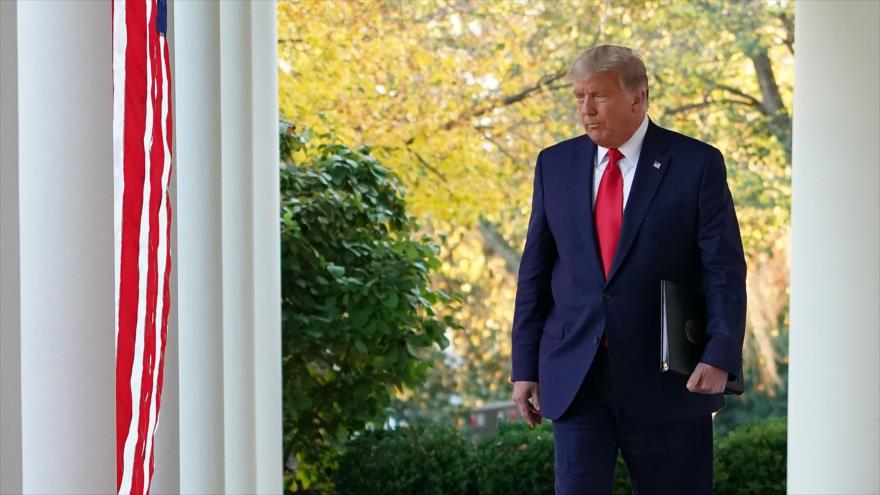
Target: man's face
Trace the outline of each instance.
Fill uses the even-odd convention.
[[[645,91],[641,89],[629,93],[621,87],[617,73],[613,72],[602,72],[585,79],[575,81],[573,91],[577,101],[578,114],[588,136],[598,145],[609,148],[619,147],[631,137],[644,118]]]

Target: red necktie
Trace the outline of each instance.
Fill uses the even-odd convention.
[[[623,178],[618,164],[619,160],[623,156],[618,149],[612,148],[607,151],[609,159],[601,180],[597,195],[594,211],[594,217],[600,248],[601,257],[606,277],[609,273],[618,241],[622,223],[623,201]]]
[[[618,163],[623,156],[617,148],[612,148],[607,151],[609,159],[601,180],[597,195],[594,211],[594,220],[600,249],[600,253],[606,279],[609,274],[618,242],[622,223],[623,209],[623,178]],[[607,333],[603,338],[602,344],[607,348]]]

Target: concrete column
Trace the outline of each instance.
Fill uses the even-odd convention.
[[[110,2],[27,2],[0,2],[0,104],[2,108],[2,149],[0,153],[2,221],[2,287],[0,305],[2,369],[2,439],[0,443],[0,490],[4,493],[113,493],[116,486],[115,436],[115,393],[112,102]]]
[[[110,2],[0,2],[0,221],[3,227],[0,242],[0,372],[0,493],[111,493],[115,491],[115,396],[111,41]],[[281,493],[280,273],[275,2],[173,2],[170,17],[175,99],[174,263],[165,391],[157,435],[153,493]]]
[[[15,2],[0,2],[0,494],[20,493],[22,489],[21,384],[21,351],[19,198],[18,107],[17,6]]]
[[[253,394],[256,406],[254,412],[253,448],[257,493],[280,493],[280,474],[283,468],[282,425],[281,298],[279,139],[277,24],[276,1],[250,6],[251,98],[251,139],[253,140],[251,166],[251,236],[253,287],[250,297],[253,303],[253,367],[254,371]]]
[[[795,18],[796,38],[795,85],[793,136],[793,171],[791,313],[789,395],[788,489],[791,494],[880,494],[880,314],[880,150],[877,143],[880,130],[880,1],[797,1]]]
[[[177,347],[176,376],[167,368],[167,380],[175,380],[177,387],[167,399],[178,404],[175,427],[158,431],[159,454],[180,464],[156,472],[155,493],[280,493],[282,464],[280,328],[280,258],[276,28],[274,2],[229,2],[172,2],[171,30],[175,107],[176,233],[176,321],[169,323],[169,347]]]

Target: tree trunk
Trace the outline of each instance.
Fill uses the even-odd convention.
[[[784,146],[787,158],[790,162],[791,154],[791,119],[789,113],[782,100],[766,47],[762,47],[754,54],[750,55],[756,72],[756,76],[762,95],[762,111],[770,118],[770,130]]]

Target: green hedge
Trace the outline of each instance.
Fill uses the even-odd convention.
[[[554,491],[554,459],[552,427],[548,421],[531,431],[523,422],[501,423],[496,431],[474,447],[459,433],[450,427],[402,428],[397,430],[371,432],[351,442],[341,459],[335,476],[336,492],[341,495],[402,494],[485,495],[552,495]],[[771,419],[736,429],[715,443],[715,495],[763,495],[784,494],[786,489],[786,423],[784,419]],[[616,495],[629,495],[630,489],[627,471],[622,459],[618,457],[612,493]]]
[[[523,421],[513,423],[502,423],[494,433],[479,443],[476,455],[476,464],[478,491],[479,495],[554,495],[554,454],[552,428],[551,423],[545,422],[533,430],[529,429]],[[630,490],[627,471],[622,458],[618,457],[614,481],[614,494],[629,494]]]
[[[787,424],[785,419],[777,418],[747,425],[737,428],[715,444],[715,495],[769,495],[786,494]]]
[[[502,423],[494,433],[481,441],[476,450],[476,464],[478,491],[480,495],[508,495],[530,494],[534,495],[553,494],[554,480],[553,468],[554,464],[553,436],[550,424],[546,422],[531,431],[523,421],[514,423]]]
[[[339,467],[334,477],[337,495],[376,495],[399,494],[425,495],[476,494],[474,487],[473,449],[469,441],[453,428],[433,427],[411,427],[388,431],[381,430],[366,433],[352,441],[340,459]]]

